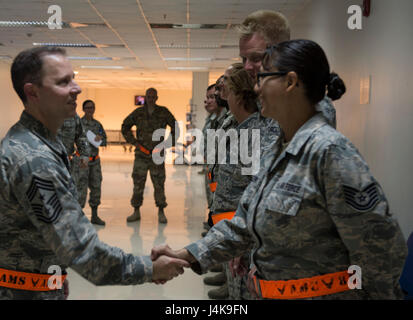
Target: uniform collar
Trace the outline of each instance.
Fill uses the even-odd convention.
[[[62,144],[58,138],[57,140],[57,136],[52,134],[50,130],[44,126],[41,122],[24,110],[21,115],[19,122],[21,124],[36,135],[38,137],[52,149],[56,152],[60,154],[65,150]]]
[[[53,135],[49,129],[45,127],[42,123],[27,112],[24,110],[21,115],[20,119],[20,123],[24,126],[38,135],[49,140],[55,140],[55,135]]]
[[[295,156],[298,154],[301,149],[305,144],[309,138],[313,135],[313,133],[323,126],[328,124],[327,120],[324,117],[321,113],[316,113],[313,117],[308,120],[296,133],[286,149],[285,152]]]
[[[259,112],[255,112],[251,114],[243,121],[243,122],[238,125],[237,129],[249,128],[248,127],[249,123],[254,120],[259,118]]]

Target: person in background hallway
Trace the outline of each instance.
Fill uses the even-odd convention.
[[[179,136],[179,127],[175,125],[176,119],[167,108],[156,104],[158,97],[157,90],[153,88],[148,88],[146,92],[144,105],[136,109],[124,119],[121,130],[126,142],[135,146],[135,160],[132,175],[134,186],[131,204],[134,209],[133,214],[127,218],[127,222],[139,221],[141,217],[140,208],[143,202],[143,194],[148,170],[154,187],[155,202],[158,209],[158,219],[159,223],[167,223],[167,219],[163,210],[167,205],[164,188],[166,176],[165,175],[165,163],[159,164],[155,164],[152,158],[152,152],[160,152],[154,148],[159,144],[159,141],[153,141],[152,136],[155,130],[162,129],[166,129],[167,124],[171,129],[171,135],[167,138],[171,140],[173,148]],[[131,128],[136,125],[136,137],[134,137]],[[161,157],[165,150],[161,150]]]
[[[204,126],[202,130],[203,136],[203,140],[202,149],[204,156],[204,165],[202,170],[197,173],[206,175],[206,156],[205,158],[207,142],[206,138],[207,130],[211,128],[211,123],[216,111],[218,107],[214,98],[213,100],[211,96],[207,93],[215,89],[215,84],[213,84],[209,86],[208,87],[206,91],[206,98],[204,102],[204,107],[207,113],[207,117],[206,117]]]
[[[397,299],[402,297],[398,281],[407,253],[407,247],[397,221],[391,213],[386,197],[379,183],[371,174],[367,164],[352,143],[344,136],[329,125],[325,117],[316,110],[316,105],[326,94],[333,100],[339,99],[345,92],[345,85],[338,75],[330,71],[329,63],[322,48],[311,40],[291,40],[271,47],[266,50],[255,88],[262,105],[261,114],[277,120],[282,130],[282,135],[274,152],[268,152],[262,160],[261,170],[244,192],[234,218],[218,222],[204,238],[176,252],[165,245],[153,248],[151,256],[154,260],[161,253],[187,260],[195,272],[204,274],[210,265],[226,261],[244,252],[249,252],[253,266],[250,273],[250,292],[260,299]],[[348,269],[355,266],[355,277],[360,287],[351,289]]]
[[[85,202],[81,198],[87,189],[88,161],[90,152],[90,146],[87,140],[86,134],[80,118],[77,114],[75,116],[64,120],[63,125],[58,130],[58,136],[62,141],[66,149],[67,154],[69,155],[70,165],[70,171],[78,191],[79,202],[84,209]]]
[[[98,217],[98,207],[101,202],[101,194],[102,172],[99,154],[99,148],[90,143],[91,152],[88,161],[88,171],[87,180],[83,183],[87,186],[80,196],[82,209],[84,208],[87,195],[87,189],[90,188],[89,201],[89,205],[91,208],[91,223],[99,225],[105,225],[105,222]],[[95,103],[91,100],[87,100],[83,102],[82,108],[85,113],[81,120],[86,133],[89,131],[96,135],[95,142],[100,144],[103,147],[107,145],[107,138],[105,130],[100,122],[93,118],[95,111]]]
[[[70,166],[66,150],[57,134],[65,119],[75,117],[77,96],[82,92],[74,80],[74,72],[64,50],[56,47],[37,47],[20,52],[11,65],[11,75],[14,89],[22,101],[24,108],[19,121],[12,126],[0,144],[0,279],[7,279],[0,281],[0,299],[66,299],[68,294],[68,283],[65,270],[69,267],[95,285],[132,285],[169,280],[183,272],[188,263],[178,259],[172,259],[164,256],[152,262],[149,256],[134,256],[100,241],[95,229],[86,217],[78,203],[76,187],[69,171]],[[51,266],[55,273],[57,268],[61,270],[63,286],[57,280],[52,287],[48,285],[51,275]]]

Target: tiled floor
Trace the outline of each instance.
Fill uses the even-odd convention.
[[[103,177],[101,205],[99,207],[99,215],[107,224],[103,227],[95,226],[100,239],[110,245],[119,247],[129,253],[140,255],[149,255],[153,246],[159,244],[166,243],[174,249],[178,249],[200,238],[203,230],[202,223],[205,219],[207,214],[203,175],[197,173],[203,168],[199,166],[176,165],[166,164],[166,182],[165,187],[168,206],[165,210],[168,221],[166,225],[158,224],[157,217],[157,209],[154,202],[152,183],[148,174],[144,195],[144,202],[141,208],[142,219],[138,222],[127,223],[125,218],[133,212],[130,203],[133,185],[131,175],[133,165],[134,153],[125,152],[119,147],[109,147],[101,152]],[[74,271],[69,268],[68,277],[70,285],[70,292],[69,299],[113,299],[117,300],[142,299],[162,300],[167,299],[208,299],[207,292],[214,287],[203,285],[203,277],[196,274],[189,269],[181,276],[163,285],[148,284],[132,286],[95,286],[80,276]],[[90,207],[86,205],[84,212],[90,219]]]

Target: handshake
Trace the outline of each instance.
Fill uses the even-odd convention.
[[[184,248],[180,250],[173,250],[167,245],[165,244],[154,247],[151,252],[151,259],[153,262],[153,272],[152,281],[157,284],[163,284],[172,279],[184,273],[184,268],[190,268],[192,263],[196,261],[194,257]]]

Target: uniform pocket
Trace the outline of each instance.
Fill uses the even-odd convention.
[[[267,212],[280,213],[291,216],[296,216],[300,207],[302,199],[302,195],[295,195],[285,194],[281,192],[283,191],[273,190],[269,196],[266,200],[266,205],[265,207]]]

